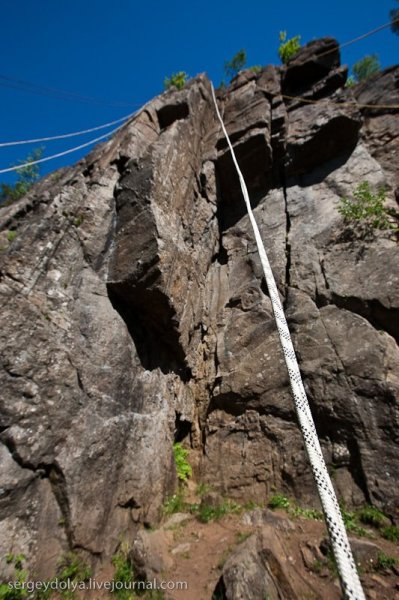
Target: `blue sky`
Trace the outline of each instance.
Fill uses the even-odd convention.
[[[327,3],[317,2],[242,0],[162,1],[104,0],[0,0],[1,29],[0,46],[0,75],[100,99],[99,103],[71,101],[56,97],[29,93],[0,85],[0,142],[59,134],[95,126],[128,114],[162,91],[164,76],[183,69],[192,76],[205,70],[217,85],[223,77],[223,64],[241,48],[247,50],[248,64],[279,64],[277,53],[279,30],[287,30],[289,37],[300,33],[303,43],[322,36],[334,36],[342,43],[389,21],[389,10],[399,5],[394,0],[364,1],[335,0]],[[341,51],[342,62],[351,65],[366,54],[377,53],[383,67],[398,63],[399,38],[386,29]],[[5,168],[26,156],[33,146],[21,146],[14,148],[0,148],[0,168]],[[46,144],[44,155],[62,151],[89,140],[97,134]],[[87,150],[44,164],[41,170],[43,174],[61,166],[75,163]],[[13,182],[13,176],[0,175],[0,181]]]

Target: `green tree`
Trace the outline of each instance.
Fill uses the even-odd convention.
[[[391,25],[391,29],[394,34],[399,35],[399,8],[395,8],[390,11]],[[399,1],[399,0],[395,0],[398,1]]]
[[[301,47],[301,42],[300,44],[301,36],[299,35],[295,36],[287,40],[287,32],[282,30],[279,34],[280,45],[278,49],[278,54],[283,64],[287,64],[291,58],[297,54]]]
[[[374,74],[380,71],[381,66],[377,54],[373,54],[371,55],[367,55],[363,58],[358,61],[353,65],[352,70],[354,78],[357,83],[364,81]]]
[[[14,185],[11,185],[3,183],[0,184],[0,203],[10,204],[22,197],[26,194],[40,177],[40,167],[36,164],[18,168],[16,171],[17,173],[17,179]],[[35,149],[23,160],[19,161],[19,164],[23,164],[36,161],[42,157],[44,148],[40,147]]]
[[[179,90],[183,89],[188,79],[188,75],[185,71],[181,71],[174,74],[172,74],[170,78],[165,78],[164,81],[164,88],[167,90],[172,89],[170,88],[175,87]]]
[[[224,66],[224,72],[227,78],[231,80],[237,75],[239,71],[245,67],[247,60],[246,52],[244,49],[240,49],[234,56],[230,61],[225,61]]]

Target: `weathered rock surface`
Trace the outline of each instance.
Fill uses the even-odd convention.
[[[232,162],[215,116],[208,79],[202,75],[191,81],[182,92],[167,92],[153,101],[110,140],[72,168],[48,176],[25,198],[0,210],[1,244],[7,246],[1,257],[1,447],[0,545],[2,552],[25,553],[31,569],[43,578],[53,574],[58,557],[68,549],[82,550],[94,561],[104,561],[114,552],[122,535],[133,540],[141,523],[157,524],[165,497],[173,492],[176,483],[171,442],[187,438],[196,452],[196,475],[221,493],[237,499],[262,501],[275,488],[312,504],[317,498],[297,424],[269,299]],[[266,67],[259,75],[243,71],[220,99],[226,124],[246,178],[260,228],[284,303],[327,463],[334,467],[337,490],[349,504],[373,503],[393,514],[397,505],[399,361],[399,251],[394,232],[382,229],[365,238],[347,228],[337,210],[339,200],[366,179],[374,189],[385,185],[390,206],[397,208],[398,112],[393,109],[366,109],[357,104],[392,104],[397,101],[398,68],[389,69],[352,93],[343,87],[347,71],[340,66],[337,43],[329,38],[310,44],[285,68]],[[286,97],[300,95],[320,103],[310,104]],[[7,242],[8,229],[16,232],[15,241]],[[253,559],[253,569],[265,567]]]

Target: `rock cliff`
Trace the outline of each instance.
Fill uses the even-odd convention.
[[[2,253],[0,260],[1,328],[1,444],[0,547],[3,554],[24,552],[38,577],[52,577],[59,557],[68,549],[80,550],[96,563],[110,558],[123,535],[133,540],[141,526],[157,526],[164,500],[177,486],[172,441],[189,443],[196,479],[210,484],[215,492],[238,501],[263,502],[276,489],[312,505],[318,501],[298,428],[267,291],[231,157],[216,118],[207,77],[200,74],[181,91],[168,91],[152,101],[111,139],[74,166],[54,173],[40,181],[26,197],[0,211]],[[345,88],[347,69],[341,66],[337,42],[327,38],[308,44],[286,68],[266,67],[258,74],[242,71],[218,98],[244,176],[284,304],[321,443],[339,495],[348,505],[373,504],[395,519],[399,470],[398,440],[399,356],[399,252],[395,233],[390,229],[369,231],[347,225],[337,210],[340,198],[352,195],[358,183],[367,180],[373,188],[386,187],[388,205],[396,211],[399,194],[398,111],[385,105],[399,104],[399,68],[390,68],[356,88]]]

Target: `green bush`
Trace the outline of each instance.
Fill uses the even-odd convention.
[[[114,589],[113,593],[118,600],[133,600],[134,596],[129,588],[134,578],[134,574],[132,564],[129,555],[129,548],[127,544],[123,543],[117,553],[112,557],[112,563],[115,569],[113,579],[114,583],[119,583],[123,584],[122,589]]]
[[[279,34],[280,45],[278,49],[278,54],[283,64],[286,64],[297,54],[301,47],[301,42],[300,44],[301,36],[299,35],[295,36],[287,40],[287,32],[282,30]]]
[[[356,84],[355,78],[352,75],[348,77],[346,82],[345,87],[350,88],[355,86]]]
[[[367,55],[355,63],[352,68],[353,76],[356,82],[360,82],[364,81],[374,74],[380,71],[381,67],[378,57],[378,55],[374,54],[372,55]]]
[[[184,494],[180,492],[177,494],[175,494],[167,498],[163,506],[163,514],[166,516],[179,512],[184,512],[187,508],[187,504],[184,498]]]
[[[272,509],[288,509],[290,506],[290,502],[287,497],[284,496],[280,494],[276,494],[269,499],[268,503],[268,507]]]
[[[211,506],[206,504],[194,505],[192,507],[192,511],[195,512],[198,520],[203,523],[207,523],[211,521],[220,519],[224,516],[228,514],[239,514],[242,510],[242,506],[234,502],[229,500],[225,500],[219,505],[215,506]]]
[[[399,527],[395,525],[385,527],[381,528],[381,535],[386,539],[393,542],[399,542]]]
[[[164,79],[164,87],[167,91],[173,87],[177,88],[179,90],[183,89],[188,79],[188,74],[183,71],[181,71],[171,75],[171,77],[167,78]]]
[[[11,244],[17,236],[17,231],[13,230],[9,230],[7,233],[7,239]]]
[[[340,205],[337,211],[348,221],[353,223],[360,222],[372,228],[393,228],[388,218],[389,214],[384,205],[386,194],[385,190],[381,188],[377,193],[372,192],[371,187],[368,181],[363,181],[358,185],[353,193],[353,198],[349,198],[345,197],[340,199]]]
[[[16,170],[18,177],[16,182],[13,186],[5,183],[0,184],[0,204],[3,203],[8,205],[22,197],[26,194],[40,177],[40,169],[38,165],[32,165],[30,166],[22,167]],[[44,148],[40,147],[35,149],[31,153],[27,155],[25,159],[18,163],[26,163],[35,161],[40,159],[42,156]]]
[[[60,581],[65,582],[69,581],[77,583],[83,582],[89,579],[92,573],[90,567],[74,552],[67,552],[59,561],[57,574],[56,578]],[[61,591],[60,595],[67,600],[72,600],[75,596],[74,591],[66,589],[68,590]]]
[[[378,528],[383,526],[386,523],[387,519],[381,511],[375,507],[371,506],[366,506],[361,509],[357,512],[357,516],[362,523],[373,526]]]
[[[343,503],[340,503],[341,514],[345,527],[348,532],[352,532],[360,537],[363,537],[368,535],[367,531],[359,525],[356,514],[352,512],[347,511]]]
[[[393,568],[395,566],[399,564],[399,560],[397,558],[390,556],[386,555],[386,554],[382,552],[378,554],[377,561],[375,568],[377,570],[389,570]]]
[[[178,479],[183,482],[187,481],[192,475],[192,470],[191,466],[187,460],[188,451],[182,447],[181,443],[174,443],[173,448],[174,457]]]
[[[28,577],[28,572],[23,568],[23,564],[26,559],[24,555],[22,554],[15,555],[10,553],[6,557],[6,562],[9,564],[13,564],[14,569],[13,582],[16,583],[22,584],[26,582]],[[28,590],[20,588],[10,588],[8,583],[0,583],[0,600],[22,600],[29,597],[29,593]]]
[[[226,61],[224,65],[224,72],[226,77],[231,80],[245,67],[247,59],[246,52],[244,49],[240,49],[234,56],[230,61]]]

